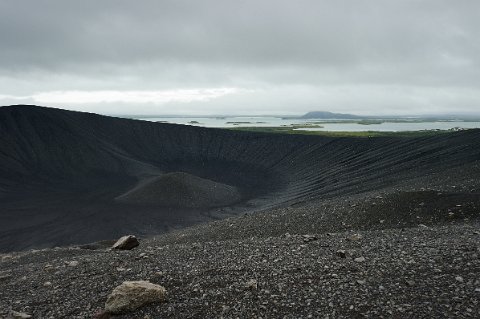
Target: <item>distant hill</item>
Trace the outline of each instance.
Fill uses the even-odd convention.
[[[364,117],[356,115],[351,114],[335,113],[324,111],[311,111],[300,117],[300,118],[313,119],[357,119],[364,118]]]

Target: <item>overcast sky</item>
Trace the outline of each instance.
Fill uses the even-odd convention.
[[[137,0],[0,0],[0,105],[17,104],[33,104],[110,114],[298,114],[313,110],[367,114],[480,113],[480,0],[352,0],[348,1],[260,0]]]

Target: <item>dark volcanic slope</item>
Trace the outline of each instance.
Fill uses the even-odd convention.
[[[243,211],[270,208],[317,198],[323,199],[375,190],[398,181],[442,172],[447,169],[466,165],[480,159],[480,130],[473,130],[420,138],[335,138],[311,136],[261,134],[138,121],[31,106],[0,107],[0,251],[86,242],[115,237],[128,232],[139,234],[155,234],[170,229],[236,214]],[[227,206],[218,208],[194,208],[148,202],[136,203],[114,200],[146,182],[172,172],[184,172],[201,179],[240,191],[241,200]]]
[[[128,192],[116,198],[119,201],[128,203],[147,204],[156,204],[168,207],[186,207],[195,208],[223,206],[236,203],[241,200],[241,196],[236,187],[231,186],[201,178],[190,174],[179,172],[169,173],[147,180]]]

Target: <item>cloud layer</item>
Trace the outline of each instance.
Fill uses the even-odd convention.
[[[477,17],[480,10],[480,2],[473,0],[451,1],[439,0],[299,1],[267,0],[143,1],[112,0],[56,1],[0,0],[0,104],[17,103],[24,100],[50,105],[97,112],[166,114],[191,112],[196,114],[219,113],[273,113],[292,114],[318,109],[366,114],[378,113],[412,114],[442,112],[480,112],[480,23]]]

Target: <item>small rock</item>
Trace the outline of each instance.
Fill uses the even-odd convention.
[[[252,279],[250,280],[249,280],[245,283],[244,287],[247,289],[252,290],[256,290],[258,288],[258,284],[256,280]]]
[[[360,263],[365,262],[365,258],[362,256],[360,257],[358,257],[354,259],[355,262]]]
[[[356,284],[363,285],[366,283],[366,280],[357,280],[356,282],[358,283]]]
[[[406,280],[406,284],[409,286],[414,286],[415,284],[416,283],[412,280]]]
[[[4,255],[1,257],[1,261],[4,262],[8,260],[11,260],[13,258],[12,255]]]
[[[111,316],[108,312],[101,310],[97,312],[93,315],[93,318],[95,319],[109,319]]]
[[[124,236],[117,240],[117,241],[112,247],[112,249],[126,250],[130,250],[140,245],[136,237],[132,235],[126,235],[128,236]]]
[[[308,242],[313,241],[319,239],[316,236],[312,235],[311,235],[305,234],[307,235],[302,235],[303,240],[304,242]]]
[[[121,285],[117,286],[107,298],[105,305],[105,311],[112,314],[116,314],[124,312],[132,311],[144,305],[156,302],[160,302],[166,300],[166,292],[165,288],[159,285],[153,284],[147,281],[124,281]]]
[[[66,262],[66,265],[69,267],[74,267],[78,266],[79,262],[77,261],[69,261],[71,262]]]
[[[352,234],[351,236],[347,237],[347,240],[352,241],[358,241],[364,238],[363,237],[361,234]]]
[[[4,272],[0,272],[0,282],[8,279],[12,278],[12,275],[10,273]]]
[[[457,282],[463,283],[464,281],[463,277],[459,276],[456,276],[455,279]]]
[[[344,250],[337,250],[336,253],[336,255],[340,257],[341,258],[346,258],[346,251]]]
[[[230,309],[230,307],[225,305],[222,305],[222,313],[228,312]]]
[[[52,285],[52,283],[48,281],[46,282],[44,282],[43,286],[48,287]]]
[[[8,318],[13,319],[21,319],[32,318],[32,316],[26,313],[19,312],[13,311],[11,311]]]
[[[141,253],[136,259],[138,260],[143,259],[147,259],[150,257],[145,253]]]

